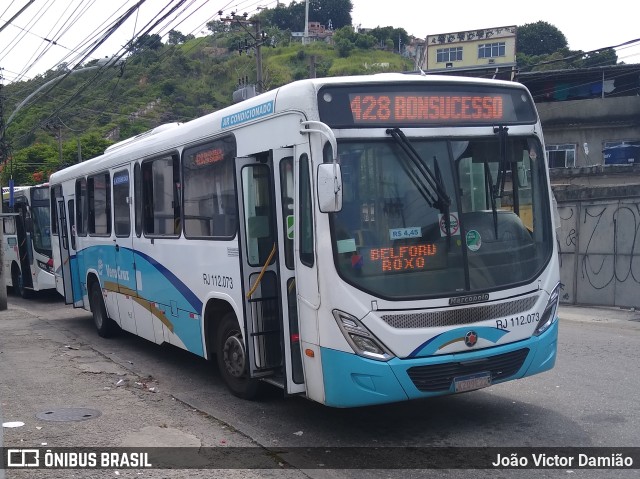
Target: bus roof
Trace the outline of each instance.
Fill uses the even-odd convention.
[[[48,182],[36,185],[18,186],[14,186],[14,194],[18,193],[22,194],[32,189],[37,188],[46,188],[50,187]],[[9,199],[10,187],[6,186],[2,188],[2,192],[3,198]]]
[[[50,183],[58,183],[77,176],[88,174],[115,166],[133,157],[145,158],[159,153],[168,151],[179,145],[192,144],[235,129],[261,117],[264,109],[268,109],[269,113],[280,113],[288,111],[314,111],[317,92],[321,87],[329,85],[397,84],[402,83],[411,84],[424,83],[458,85],[470,84],[516,88],[527,90],[524,85],[509,81],[438,75],[426,75],[398,73],[382,73],[371,75],[351,76],[308,79],[296,81],[185,123],[172,123],[160,126],[111,146],[102,155],[53,173],[50,178]],[[307,114],[309,120],[318,120]]]

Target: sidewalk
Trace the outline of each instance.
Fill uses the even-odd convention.
[[[153,377],[140,377],[123,361],[104,356],[87,344],[78,341],[72,334],[56,328],[55,322],[40,318],[21,308],[9,305],[9,310],[0,311],[0,423],[24,423],[15,427],[0,427],[0,448],[71,447],[113,448],[124,447],[183,447],[200,448],[249,447],[260,456],[261,448],[249,438],[220,421],[176,399]],[[37,469],[14,469],[3,471],[0,465],[0,479],[34,478],[99,477],[190,478],[301,477],[298,470],[225,470],[109,469],[75,470]]]
[[[568,305],[560,304],[558,315],[561,320],[565,320],[583,322],[598,322],[602,323],[623,322],[636,322],[640,328],[640,311],[633,309],[612,307],[575,305]]]

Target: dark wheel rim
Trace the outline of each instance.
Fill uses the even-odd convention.
[[[244,346],[242,342],[240,332],[232,332],[227,338],[223,347],[223,358],[226,370],[232,376],[236,378],[240,378],[244,375],[246,360]]]

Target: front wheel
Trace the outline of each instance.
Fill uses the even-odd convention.
[[[102,291],[98,282],[94,282],[91,287],[90,304],[93,317],[93,320],[99,336],[106,338],[113,336],[115,332],[115,323],[108,317],[104,303]]]
[[[236,318],[233,313],[227,313],[222,319],[218,328],[216,351],[217,361],[222,378],[233,395],[245,399],[253,399],[258,395],[259,381],[249,377],[248,368],[249,360],[245,348],[241,332]]]
[[[14,267],[12,278],[13,288],[16,295],[18,295],[24,299],[29,299],[31,296],[31,291],[25,288],[22,274],[20,270],[16,267]]]

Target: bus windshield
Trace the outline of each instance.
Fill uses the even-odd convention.
[[[537,138],[508,136],[504,134],[479,138],[439,140],[390,137],[380,141],[346,140],[339,143],[338,150],[343,180],[343,209],[331,215],[331,230],[335,264],[340,276],[352,285],[379,297],[392,299],[452,296],[470,292],[483,292],[529,282],[538,274],[550,258],[553,247],[547,183],[541,144]]]

